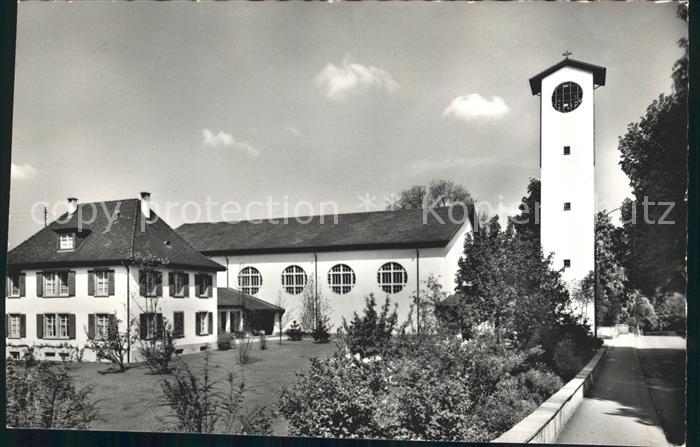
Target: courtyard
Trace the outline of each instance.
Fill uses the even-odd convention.
[[[111,365],[104,363],[76,363],[68,365],[77,387],[93,385],[92,399],[97,400],[100,413],[104,420],[96,422],[92,428],[99,430],[126,431],[163,431],[163,424],[159,419],[168,416],[169,408],[160,406],[161,388],[160,384],[161,376],[154,374],[144,365],[137,365],[122,373],[105,373]],[[265,349],[261,351],[259,340],[253,343],[250,353],[251,361],[243,366],[238,362],[238,348],[224,351],[214,350],[208,352],[210,375],[211,380],[223,384],[229,372],[233,373],[236,381],[243,380],[246,386],[245,405],[249,411],[261,405],[276,405],[281,390],[294,381],[296,371],[308,367],[310,357],[330,356],[336,348],[335,343],[317,344],[310,339],[294,342],[284,339],[280,345],[278,338],[269,337]],[[195,372],[201,372],[207,355],[203,352],[179,357]],[[280,418],[273,423],[273,435],[286,435],[286,422]]]

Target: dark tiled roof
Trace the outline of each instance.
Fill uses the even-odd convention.
[[[533,95],[538,95],[541,91],[541,82],[543,78],[565,66],[569,66],[583,70],[588,71],[593,73],[593,81],[595,85],[604,86],[606,77],[606,68],[573,59],[566,58],[538,74],[532,77],[529,81]]]
[[[184,224],[175,230],[199,252],[210,255],[224,255],[346,250],[371,249],[440,247],[448,244],[468,218],[473,225],[474,207],[455,206],[435,208],[434,213],[428,212],[418,209],[372,212],[290,218],[285,223],[283,219],[270,220]]]
[[[270,303],[264,301],[260,299],[236,289],[220,287],[217,290],[217,305],[223,307],[239,307],[254,310],[263,310],[284,313],[285,309]]]
[[[170,227],[153,212],[147,221],[141,212],[139,199],[128,199],[124,200],[79,204],[76,212],[69,219],[66,213],[19,245],[8,253],[8,267],[41,268],[55,266],[71,267],[123,263],[131,263],[140,258],[157,258],[167,260],[168,264],[174,267],[185,267],[210,271],[226,269],[224,267],[197,252]],[[76,249],[69,251],[58,251],[58,233],[78,230]]]

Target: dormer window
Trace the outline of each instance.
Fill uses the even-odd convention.
[[[73,250],[75,247],[75,233],[63,233],[59,235],[59,250]]]

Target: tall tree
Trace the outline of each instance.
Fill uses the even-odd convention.
[[[681,39],[678,44],[686,52],[674,65],[672,75],[673,84],[671,94],[662,94],[650,104],[640,121],[629,125],[626,134],[618,140],[621,157],[620,165],[629,178],[635,199],[633,204],[623,204],[626,237],[630,245],[626,264],[631,286],[649,297],[656,294],[657,290],[685,292],[686,285],[687,197],[688,140],[687,136],[688,72],[688,39]],[[687,6],[679,5],[678,16],[687,21]]]
[[[447,206],[458,204],[472,204],[474,201],[470,193],[462,186],[451,181],[443,179],[431,180],[427,188],[425,185],[415,185],[401,192],[396,203],[388,206],[389,208],[402,209],[429,208]]]
[[[551,259],[544,257],[538,242],[517,235],[512,221],[502,232],[497,215],[490,220],[488,225],[472,235],[468,235],[464,247],[464,254],[458,263],[457,289],[460,300],[457,306],[464,336],[469,336],[477,325],[486,322],[493,326],[497,337],[515,338],[521,345],[532,346],[543,342],[543,338],[550,334],[561,320],[569,304],[569,295],[561,279],[560,272],[550,269]]]
[[[627,278],[625,271],[615,249],[617,240],[621,229],[613,225],[609,215],[604,210],[596,214],[595,230],[597,286],[598,290],[596,314],[596,321],[598,325],[609,325],[627,322],[631,305],[625,285]]]
[[[515,227],[516,232],[521,236],[528,238],[538,243],[540,240],[540,214],[541,192],[541,183],[539,179],[531,177],[527,189],[527,195],[523,197],[519,206],[520,213],[510,219]]]

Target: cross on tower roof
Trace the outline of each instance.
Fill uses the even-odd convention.
[[[571,51],[567,50],[562,54],[566,58],[568,59],[569,56],[573,54]]]

